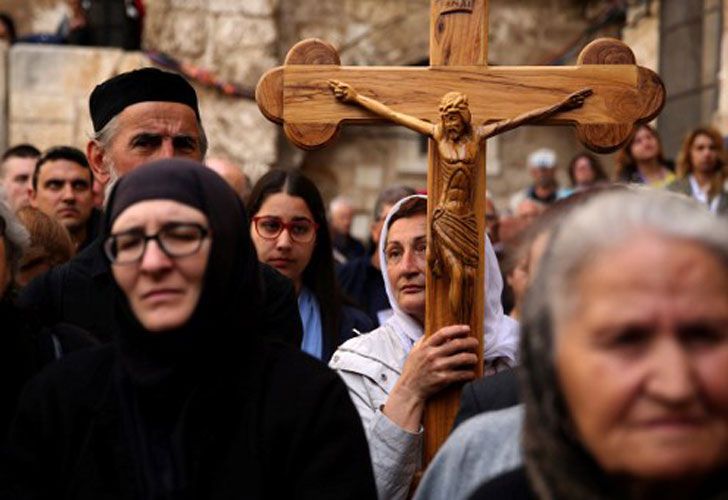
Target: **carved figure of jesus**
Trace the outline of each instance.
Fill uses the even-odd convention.
[[[439,106],[440,122],[435,124],[394,110],[377,100],[360,95],[351,85],[330,79],[329,85],[337,99],[344,103],[356,104],[390,121],[432,138],[437,144],[439,177],[444,188],[432,214],[431,227],[432,241],[427,250],[427,263],[436,279],[446,275],[449,279],[449,306],[454,319],[461,324],[469,324],[472,310],[472,303],[469,299],[473,294],[478,262],[479,238],[476,219],[473,210],[474,172],[481,142],[489,138],[528,123],[536,122],[558,113],[581,107],[586,97],[593,93],[589,87],[573,93],[554,105],[536,109],[513,118],[473,125],[467,96],[459,92],[450,92],[444,95]]]

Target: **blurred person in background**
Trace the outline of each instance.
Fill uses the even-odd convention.
[[[535,201],[543,205],[549,205],[566,196],[567,192],[559,188],[559,184],[556,177],[557,157],[556,152],[549,148],[542,148],[532,152],[528,157],[527,162],[528,170],[533,182],[532,185],[513,195],[510,200],[510,205],[512,212],[516,213],[518,205],[524,200],[527,199]]]
[[[335,261],[339,264],[343,264],[352,259],[365,255],[365,250],[364,245],[351,235],[351,227],[354,215],[354,208],[349,199],[343,196],[337,196],[329,203],[329,213]]]
[[[240,167],[228,159],[221,157],[210,157],[205,160],[206,165],[221,176],[236,192],[244,203],[247,203],[252,187],[250,180]]]
[[[595,155],[586,152],[582,152],[573,157],[568,166],[568,174],[571,185],[571,194],[609,181],[608,177],[600,161]]]
[[[92,346],[93,342],[86,332],[71,326],[59,324],[48,326],[41,325],[40,318],[17,307],[15,301],[18,279],[21,275],[21,268],[25,254],[29,250],[30,240],[28,232],[6,202],[4,196],[0,194],[0,327],[2,332],[0,354],[0,423],[0,449],[7,443],[9,425],[16,410],[18,400],[21,390],[27,381],[47,364],[62,357],[69,352]],[[22,210],[33,210],[28,207]]]
[[[381,230],[387,215],[394,204],[403,198],[415,194],[415,190],[408,186],[390,186],[379,193],[373,211],[373,217],[370,227],[370,240],[369,251],[366,255],[352,259],[344,265],[337,267],[337,277],[344,292],[360,307],[367,313],[375,325],[380,325],[393,313],[386,292],[381,270],[378,249]]]
[[[647,124],[642,124],[619,152],[616,162],[615,182],[643,184],[653,187],[660,188],[665,187],[675,180],[672,164],[665,159],[659,135],[653,127]]]
[[[12,209],[16,210],[29,204],[29,198],[32,187],[32,180],[36,162],[42,153],[37,148],[29,144],[18,144],[6,150],[2,157],[0,165],[0,184],[4,189],[9,204]]]
[[[725,162],[725,152],[723,146],[723,138],[716,129],[709,127],[699,127],[690,132],[684,139],[677,161],[677,180],[668,186],[669,190],[681,193],[691,197],[707,207],[712,213],[724,215],[728,214],[728,194],[725,190],[724,183],[726,179]]]
[[[21,288],[29,283],[32,279],[54,267],[68,261],[75,253],[74,244],[66,228],[58,221],[36,208],[30,207],[24,207],[17,211],[17,217],[30,234],[30,245],[23,254],[15,280],[16,284]]]

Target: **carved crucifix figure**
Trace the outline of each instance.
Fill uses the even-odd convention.
[[[479,124],[473,124],[467,96],[459,92],[450,92],[444,95],[439,106],[440,121],[434,124],[416,117],[395,111],[383,103],[360,94],[348,84],[330,79],[329,84],[337,99],[345,103],[358,105],[386,119],[429,137],[435,141],[439,155],[438,169],[442,192],[432,213],[430,226],[431,240],[428,245],[427,260],[430,271],[437,278],[447,277],[449,281],[448,301],[451,315],[458,324],[469,324],[472,314],[472,301],[479,259],[479,239],[477,219],[473,210],[474,202],[474,182],[475,170],[481,166],[476,163],[482,142],[489,138],[525,124],[537,122],[561,112],[581,107],[586,97],[593,92],[587,88],[573,93],[554,105],[536,109],[511,118]]]
[[[616,39],[597,39],[582,50],[574,67],[488,67],[487,62],[487,0],[431,0],[430,67],[362,67],[342,66],[335,48],[319,39],[300,42],[289,51],[283,66],[268,71],[261,79],[255,93],[261,112],[271,120],[281,124],[288,139],[301,148],[312,149],[330,144],[343,124],[395,121],[431,137],[429,149],[428,192],[430,199],[428,236],[432,243],[427,276],[426,335],[452,323],[468,323],[475,338],[482,342],[483,328],[485,185],[485,138],[537,119],[540,125],[574,125],[579,139],[590,149],[600,152],[614,151],[627,141],[637,125],[655,118],[664,103],[664,87],[656,73],[636,65],[631,49]],[[459,387],[443,391],[428,402],[424,421],[425,434],[424,461],[426,465],[450,431],[459,403]],[[347,105],[332,97],[329,80],[344,81],[359,92],[359,100],[369,99],[373,107]],[[470,99],[465,113],[465,99],[454,94],[442,110],[459,110],[451,113],[440,111],[438,104],[453,91]],[[576,102],[563,106],[564,96],[575,96]],[[589,89],[593,93],[581,107],[577,106],[590,93],[579,89]],[[450,276],[450,280],[438,279],[434,274]],[[467,121],[477,125],[468,129]]]

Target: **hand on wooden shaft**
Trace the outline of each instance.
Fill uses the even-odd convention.
[[[462,382],[474,379],[477,360],[476,350],[478,346],[477,340],[469,336],[470,328],[466,325],[453,325],[442,328],[429,337],[422,337],[413,347],[406,359],[400,379],[401,385],[423,401],[454,382]]]
[[[357,91],[353,89],[349,84],[335,80],[328,80],[329,86],[334,93],[335,97],[340,101],[344,103],[348,103],[355,102],[358,95]]]

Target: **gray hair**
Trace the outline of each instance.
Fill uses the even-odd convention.
[[[692,199],[682,195],[640,188],[634,190],[597,196],[581,210],[577,210],[563,223],[566,228],[554,234],[550,252],[545,256],[542,268],[548,269],[542,284],[548,292],[542,296],[549,298],[549,308],[554,319],[558,320],[568,314],[576,296],[573,281],[585,264],[592,260],[595,255],[611,248],[623,245],[636,235],[648,230],[666,238],[692,241],[715,253],[717,257],[728,262],[728,222],[724,219],[716,217]]]
[[[521,362],[524,369],[521,374],[522,395],[526,405],[523,445],[527,470],[539,498],[580,498],[603,499],[620,497],[613,483],[606,481],[600,467],[582,445],[572,425],[567,406],[560,389],[554,363],[554,338],[561,323],[570,313],[579,298],[575,282],[585,267],[597,255],[609,250],[625,246],[638,235],[653,235],[658,238],[693,242],[711,252],[728,265],[728,222],[711,214],[707,209],[684,195],[645,189],[628,189],[596,195],[581,207],[569,213],[553,234],[525,300],[522,318]]]
[[[24,252],[30,245],[30,236],[27,230],[19,220],[8,204],[4,191],[0,187],[0,217],[5,221],[5,229],[3,237],[6,247],[6,260],[5,264],[9,267],[11,277],[15,276],[19,268],[21,259]]]
[[[99,144],[104,150],[112,143],[119,131],[119,118],[120,114],[117,114],[100,130],[93,134],[92,139]],[[199,135],[199,146],[202,160],[206,156],[208,148],[208,140],[204,128],[200,119],[197,119],[197,127]]]
[[[352,203],[351,199],[343,195],[338,195],[331,200],[329,204],[329,211],[332,212],[337,208],[342,205],[347,205],[345,206],[353,207],[353,203]]]
[[[376,200],[374,208],[374,220],[383,219],[387,214],[382,214],[381,212],[384,205],[393,205],[400,200],[408,196],[416,194],[416,192],[412,187],[400,185],[395,185],[381,191]]]

